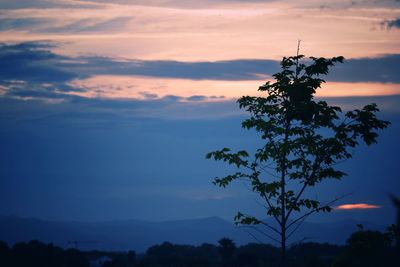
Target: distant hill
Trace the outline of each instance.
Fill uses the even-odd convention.
[[[241,228],[235,227],[232,223],[217,217],[213,217],[198,219],[158,222],[152,222],[136,220],[100,222],[60,222],[12,216],[0,216],[0,240],[6,241],[11,245],[19,241],[39,240],[45,242],[51,242],[62,247],[76,247],[83,250],[95,249],[104,250],[135,250],[143,253],[148,247],[167,241],[177,244],[187,244],[198,245],[204,243],[211,243],[216,244],[219,239],[223,237],[231,238],[239,245],[257,241]],[[365,229],[384,230],[383,226],[351,220],[344,220],[333,223],[311,223],[305,222],[293,236],[290,241],[294,242],[307,237],[306,241],[323,242],[338,244],[343,244],[352,232],[357,231],[357,224],[363,224]],[[268,241],[260,236],[259,236],[259,240]]]

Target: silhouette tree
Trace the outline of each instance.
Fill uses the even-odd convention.
[[[222,259],[223,265],[224,266],[230,266],[236,247],[235,243],[230,239],[228,238],[223,238],[218,241],[219,245],[218,249]]]
[[[391,245],[392,241],[391,236],[386,233],[382,233],[378,231],[371,231],[369,230],[365,231],[361,229],[354,233],[353,233],[347,241],[347,247],[344,253],[338,256],[333,264],[334,267],[344,267],[348,266],[359,267],[390,266],[399,266],[394,261]]]
[[[400,258],[400,198],[398,198],[392,195],[390,195],[390,197],[394,206],[395,206],[397,214],[396,215],[396,225],[394,225],[393,229],[395,234],[396,244],[396,248],[398,257]]]
[[[12,264],[12,256],[11,251],[6,243],[0,240],[0,266],[11,266]]]
[[[278,266],[279,262],[279,250],[275,247],[271,245],[267,244],[259,244],[251,243],[244,246],[239,247],[237,250],[237,257],[235,266],[240,267],[246,267],[269,266],[271,267]]]
[[[282,263],[285,267],[285,259],[287,240],[306,217],[315,212],[330,212],[332,202],[324,203],[304,196],[307,188],[315,186],[325,179],[340,179],[346,174],[336,168],[337,164],[352,157],[352,150],[359,145],[360,140],[369,145],[376,142],[378,136],[377,130],[386,128],[390,122],[380,120],[375,116],[378,111],[377,104],[370,104],[363,107],[343,114],[340,107],[328,105],[326,101],[316,101],[313,96],[324,81],[320,75],[327,75],[330,67],[343,62],[343,57],[334,57],[329,59],[312,57],[308,60],[304,60],[304,56],[297,53],[296,56],[285,58],[281,61],[281,72],[274,74],[275,82],[267,82],[258,88],[265,97],[242,96],[238,101],[240,107],[250,113],[251,117],[242,122],[242,127],[255,130],[261,134],[263,146],[255,151],[252,157],[244,150],[233,152],[228,148],[208,153],[205,158],[226,162],[237,167],[237,172],[223,177],[216,177],[213,183],[223,188],[235,180],[245,180],[249,182],[253,191],[259,195],[265,204],[267,214],[275,219],[277,226],[271,225],[253,216],[239,212],[235,217],[235,223],[252,227],[263,226],[279,236],[277,237],[264,233],[279,243],[281,248]]]

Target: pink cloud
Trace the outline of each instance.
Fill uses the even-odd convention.
[[[369,209],[376,209],[381,208],[381,206],[368,204],[364,203],[358,203],[354,204],[346,204],[340,205],[334,208],[336,210],[352,210]]]

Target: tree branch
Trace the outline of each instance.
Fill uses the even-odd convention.
[[[273,207],[268,197],[264,191],[263,191],[261,192],[260,192],[262,196],[265,200],[270,210]],[[281,227],[282,223],[276,215],[273,215],[273,216],[277,222]],[[262,183],[258,177],[256,175],[254,178],[257,182],[261,184]],[[256,168],[253,163],[252,171],[253,171],[254,174],[256,172]]]
[[[298,201],[308,185],[308,181],[309,183],[308,179],[303,185],[303,186],[296,197],[295,202],[294,200],[293,206],[289,209],[285,219],[287,221],[291,213],[294,209],[294,206],[296,206]]]
[[[249,231],[245,229],[243,229],[246,233],[253,237],[256,241],[262,244],[265,243],[263,242],[257,238],[254,234]]]
[[[276,228],[272,226],[267,223],[260,220],[259,220],[253,216],[247,215],[248,214],[243,214],[245,217],[250,218],[254,218],[258,220],[260,224],[261,224],[272,230],[276,233],[280,235],[280,233]],[[242,224],[240,225],[244,225],[246,224]]]
[[[320,158],[319,160],[315,159],[315,163],[313,167],[313,170],[309,177],[305,181],[303,186],[296,197],[295,201],[294,201],[293,205],[289,210],[286,217],[286,221],[287,221],[290,215],[293,210],[295,205],[297,205],[298,202],[301,196],[305,190],[311,180],[315,175],[316,170],[320,168],[321,162]]]
[[[292,231],[288,234],[287,239],[289,239],[292,235],[301,225],[305,220],[307,216],[303,217],[301,221],[300,220],[300,224],[299,222]],[[309,215],[311,215],[310,213]]]
[[[241,227],[249,228],[256,231],[257,232],[274,241],[278,243],[279,243],[281,242],[277,239],[271,236],[257,228],[253,226],[249,226],[245,225],[247,226],[243,226]]]
[[[312,210],[301,216],[295,220],[288,224],[287,229],[302,219],[307,217],[312,214],[312,213],[317,212],[328,207],[330,208],[330,204],[331,205],[339,200],[352,194],[353,193],[349,193],[349,194],[344,195],[340,197],[338,197],[331,201],[327,203],[323,206]]]

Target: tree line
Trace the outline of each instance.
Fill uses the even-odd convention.
[[[143,254],[137,255],[134,251],[122,252],[90,251],[82,251],[75,249],[64,249],[51,244],[47,244],[37,241],[32,241],[25,243],[18,243],[9,247],[5,242],[0,241],[0,266],[15,267],[92,267],[94,260],[105,256],[107,260],[98,267],[229,267],[277,267],[281,265],[281,259],[280,248],[267,244],[252,243],[237,247],[232,239],[223,238],[218,241],[218,245],[206,243],[198,246],[173,244],[168,242],[152,246]],[[396,252],[394,239],[395,233],[393,227],[384,232],[364,230],[361,226],[358,231],[354,232],[348,239],[345,245],[324,244],[309,242],[300,243],[290,246],[287,251],[287,267],[345,267],[349,266],[356,267],[399,266],[399,256]]]

